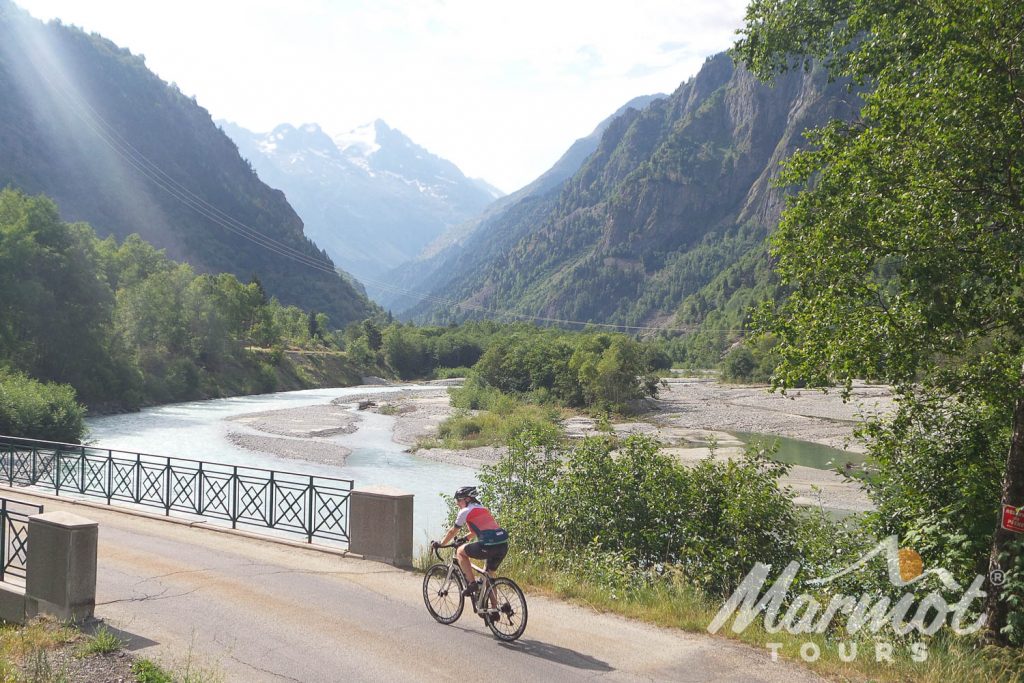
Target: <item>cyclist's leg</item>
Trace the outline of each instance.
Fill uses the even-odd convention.
[[[456,555],[458,563],[467,581],[467,586],[472,586],[475,580],[475,573],[470,558],[477,556],[474,554],[470,554],[469,550],[481,545],[479,542],[460,546],[456,551]]]
[[[496,571],[507,554],[508,548],[507,543],[498,545],[486,547],[486,571],[490,579],[495,578]],[[490,591],[489,596],[490,608],[496,611],[498,607],[496,597],[494,593]]]

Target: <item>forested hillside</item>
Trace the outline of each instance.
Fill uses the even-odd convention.
[[[818,69],[781,75],[773,86],[763,84],[723,54],[709,59],[697,76],[683,84],[670,98],[655,101],[642,110],[629,110],[610,124],[597,148],[575,175],[547,194],[530,196],[512,205],[475,235],[432,288],[431,294],[452,303],[425,303],[413,311],[416,318],[442,322],[474,317],[487,310],[602,323],[696,329],[713,314],[717,333],[680,352],[708,354],[707,363],[716,363],[732,338],[738,337],[745,303],[770,294],[773,286],[763,241],[778,223],[785,191],[770,186],[780,161],[801,144],[803,131],[833,118],[850,119],[855,111],[854,98],[842,84],[828,82],[827,74]]]
[[[246,280],[256,273],[270,293],[287,303],[327,313],[336,326],[365,316],[373,306],[335,273],[331,260],[303,235],[303,224],[280,192],[265,186],[239,154],[235,144],[215,126],[207,110],[147,69],[144,59],[97,35],[57,23],[42,25],[7,0],[0,0],[0,187],[12,186],[31,194],[45,193],[56,201],[66,221],[88,221],[101,234],[122,238],[134,233],[201,272],[228,272]]]
[[[52,201],[8,189],[0,191],[0,363],[0,433],[38,436],[49,439],[74,437],[41,421],[74,409],[40,410],[35,418],[23,417],[34,399],[30,390],[17,393],[27,379],[70,386],[75,392],[58,393],[62,402],[74,407],[76,397],[93,410],[126,410],[149,404],[305,387],[316,382],[289,367],[284,348],[337,348],[336,338],[327,329],[327,316],[283,305],[269,296],[258,280],[243,283],[230,274],[198,275],[189,265],[176,262],[134,234],[120,243],[111,237],[101,241],[87,224],[62,222]],[[357,383],[361,375],[337,353],[331,384]],[[30,424],[10,424],[13,415]]]
[[[528,185],[495,201],[480,215],[449,230],[436,239],[413,260],[404,263],[390,272],[386,279],[395,285],[391,291],[379,291],[377,300],[397,314],[418,307],[422,300],[418,294],[439,287],[438,283],[447,282],[452,271],[469,272],[485,263],[494,251],[514,237],[514,232],[503,228],[519,205],[531,205],[537,200],[559,190],[564,183],[576,173],[584,162],[597,148],[605,131],[613,121],[629,109],[642,109],[656,99],[668,97],[663,94],[635,97],[598,124],[590,134],[576,140],[551,168]]]

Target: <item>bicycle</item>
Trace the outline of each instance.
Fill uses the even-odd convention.
[[[482,618],[496,638],[506,642],[512,642],[519,638],[525,630],[528,616],[527,604],[523,592],[515,582],[505,577],[491,578],[484,569],[474,564],[473,568],[483,578],[472,604],[476,614]],[[443,624],[451,624],[458,620],[463,612],[465,604],[463,592],[467,585],[466,579],[456,560],[455,552],[447,563],[438,551],[442,548],[455,548],[467,542],[467,538],[460,538],[450,544],[436,546],[432,551],[440,561],[427,569],[423,583],[423,597],[427,610],[436,621]]]

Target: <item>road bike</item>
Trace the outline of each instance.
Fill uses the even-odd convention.
[[[511,643],[519,638],[526,629],[528,615],[526,599],[522,591],[514,581],[505,577],[491,578],[484,569],[473,564],[473,568],[482,580],[474,597],[470,602],[476,614],[482,618],[496,638]],[[455,548],[467,542],[467,538],[460,538],[450,544],[437,546],[432,550],[439,562],[428,568],[423,580],[423,597],[427,610],[435,620],[443,624],[451,624],[458,620],[463,612],[465,604],[463,593],[467,585],[466,579],[457,562],[454,551],[447,562],[438,551],[442,548]]]

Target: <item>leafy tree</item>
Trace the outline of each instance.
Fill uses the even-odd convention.
[[[411,379],[424,370],[426,363],[425,349],[422,338],[399,325],[391,325],[382,334],[382,344],[385,360],[389,366],[395,370],[402,379]]]
[[[785,182],[806,186],[787,209],[773,243],[779,274],[793,292],[779,307],[761,310],[758,326],[779,336],[781,361],[777,376],[784,387],[801,380],[828,381],[875,375],[894,383],[913,401],[911,384],[939,387],[966,401],[984,402],[1001,411],[1012,433],[1002,478],[1001,501],[1024,506],[1024,157],[1023,3],[987,0],[945,0],[938,2],[847,0],[810,5],[795,0],[753,0],[735,50],[751,69],[766,77],[815,61],[863,91],[862,118],[851,124],[833,123],[812,133],[813,149],[796,154],[788,163]],[[1008,601],[991,585],[986,610],[992,635],[1008,639]],[[1016,561],[1011,536],[992,518],[991,568]]]
[[[380,350],[383,342],[383,337],[380,328],[371,320],[368,319],[363,321],[362,325],[363,331],[363,335],[367,341],[367,345],[371,351],[376,351]]]
[[[105,389],[104,382],[123,376],[118,361],[108,353],[107,324],[113,304],[112,292],[97,272],[101,257],[94,234],[83,224],[68,225],[60,220],[56,206],[46,197],[30,197],[10,189],[0,191],[0,358],[33,376],[48,381],[73,384],[89,400],[98,399]]]
[[[12,436],[77,444],[86,431],[84,422],[85,408],[76,402],[74,389],[67,385],[45,384],[29,378],[23,374],[0,368],[0,434]]]

